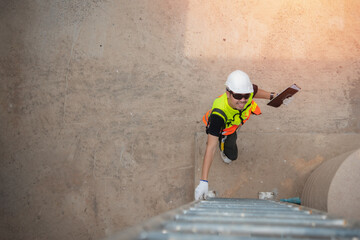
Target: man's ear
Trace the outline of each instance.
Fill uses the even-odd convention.
[[[227,98],[230,98],[231,93],[230,92],[226,90]]]

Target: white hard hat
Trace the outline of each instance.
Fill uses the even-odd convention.
[[[245,94],[247,93],[251,93],[255,90],[253,90],[253,86],[250,80],[248,75],[244,72],[239,70],[236,70],[229,74],[229,75],[225,84],[227,87],[227,89],[235,93]]]

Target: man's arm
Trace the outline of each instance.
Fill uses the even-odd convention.
[[[210,134],[208,134],[206,149],[203,162],[201,179],[204,180],[208,180],[208,175],[214,156],[218,142],[218,137]]]
[[[208,175],[214,156],[218,139],[219,138],[208,133],[208,138],[206,148],[202,169],[202,174],[200,182],[196,189],[194,194],[195,200],[206,199],[208,191],[208,183],[207,178],[208,180]]]
[[[254,96],[254,98],[268,99],[271,100],[272,98],[271,99],[271,94],[272,94],[274,98],[276,95],[276,93],[274,92],[268,92],[262,89],[258,88],[257,92]]]

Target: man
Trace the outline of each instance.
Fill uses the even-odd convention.
[[[259,115],[261,113],[260,109],[253,100],[253,98],[271,99],[275,96],[275,92],[268,92],[258,88],[257,85],[252,84],[248,76],[244,71],[236,70],[229,75],[225,84],[226,86],[226,93],[218,97],[214,102],[211,110],[208,111],[203,118],[204,123],[207,125],[206,132],[208,135],[206,149],[203,162],[201,179],[199,184],[195,190],[195,200],[205,199],[208,192],[208,175],[217,145],[219,143],[220,150],[220,154],[224,162],[228,164],[237,159],[238,153],[236,142],[237,137],[236,130],[242,126],[249,118],[251,114]]]

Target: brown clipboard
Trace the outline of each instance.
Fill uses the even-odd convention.
[[[267,105],[274,107],[278,107],[282,105],[284,100],[291,97],[299,91],[302,89],[297,85],[294,82],[294,84],[284,90],[270,101]]]

